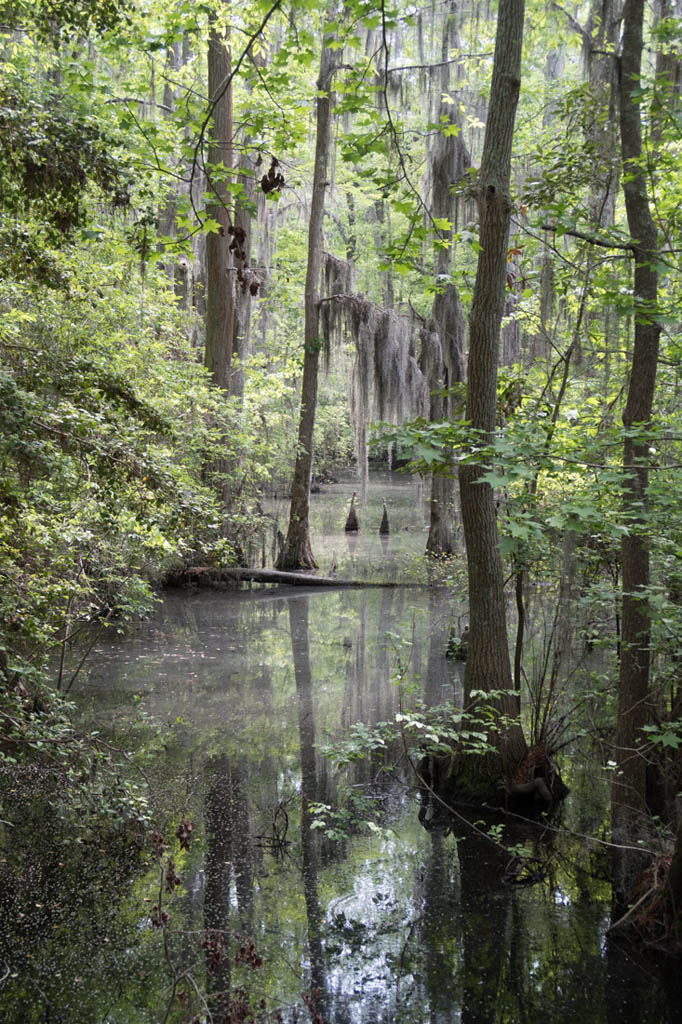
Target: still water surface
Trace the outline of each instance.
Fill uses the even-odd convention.
[[[268,587],[236,592],[169,594],[150,621],[123,637],[98,645],[77,695],[85,716],[121,738],[135,697],[137,712],[163,725],[155,762],[145,768],[155,814],[182,882],[172,894],[162,893],[162,906],[170,916],[165,930],[150,922],[158,903],[158,869],[148,846],[141,854],[149,866],[119,873],[111,883],[110,850],[83,850],[82,891],[64,891],[36,842],[36,894],[65,908],[54,934],[23,928],[21,954],[4,953],[14,977],[6,979],[0,997],[9,1021],[149,1022],[211,1020],[202,1001],[207,994],[215,1020],[312,1020],[312,1012],[330,1024],[450,1024],[450,1022],[651,1022],[682,1021],[681,989],[673,966],[616,942],[606,934],[611,923],[607,848],[582,836],[604,837],[607,791],[597,766],[569,760],[562,766],[571,788],[559,831],[512,831],[506,837],[533,847],[535,885],[518,885],[513,856],[470,829],[464,820],[451,833],[427,832],[418,824],[413,778],[399,743],[389,744],[384,757],[357,762],[343,773],[322,753],[321,746],[343,740],[353,724],[390,721],[418,697],[431,705],[458,700],[462,667],[444,657],[449,626],[465,619],[462,600],[452,589],[399,588],[310,592]],[[350,488],[319,496],[314,544],[323,559],[335,556],[341,576],[362,558],[384,568],[389,576],[407,573],[427,534],[423,496],[409,485],[384,482],[371,493],[366,516],[381,519],[381,500],[388,494],[395,524],[387,554],[377,537],[360,534],[355,550],[348,551],[342,525]],[[191,849],[181,851],[172,833],[178,820],[192,821]],[[216,993],[229,991],[233,1016],[220,1016]],[[239,994],[257,1010],[253,1018],[238,1015]],[[109,870],[99,890],[92,880]]]

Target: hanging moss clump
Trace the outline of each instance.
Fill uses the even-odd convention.
[[[390,308],[384,308],[353,292],[353,263],[325,254],[324,286],[326,294],[320,305],[322,334],[336,344],[350,336],[355,346],[355,358],[351,377],[350,408],[355,450],[363,494],[368,475],[369,425],[372,420],[399,424],[429,413],[429,387],[416,358],[417,338],[417,323],[414,315],[404,315]]]
[[[399,424],[423,414],[428,395],[426,384],[415,357],[415,324],[412,317],[403,316],[390,309],[382,309],[359,295],[346,304],[346,317],[347,329],[355,344],[356,353],[351,382],[351,412],[356,452],[361,480],[366,483],[368,473],[369,425],[372,420]]]
[[[354,281],[354,265],[352,261],[338,258],[325,251],[323,272],[324,276],[323,292],[325,299],[320,306],[320,321],[321,335],[325,341],[323,353],[325,373],[329,373],[332,343],[339,343],[343,337],[343,302],[353,293]]]

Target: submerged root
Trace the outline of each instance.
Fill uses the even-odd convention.
[[[529,749],[526,755],[509,777],[504,779],[505,799],[505,807],[532,816],[548,811],[564,799],[569,792],[543,744],[537,744]]]

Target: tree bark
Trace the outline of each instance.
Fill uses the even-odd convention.
[[[637,747],[649,714],[650,612],[648,601],[649,571],[649,551],[647,533],[647,493],[650,456],[645,436],[625,436],[623,453],[624,475],[623,506],[629,533],[623,537],[621,548],[622,574],[622,632],[616,748],[618,768],[612,791],[613,838],[616,843],[631,842],[646,824],[646,760]],[[645,428],[650,423],[655,389],[660,327],[656,320],[657,311],[656,228],[650,211],[644,167],[642,163],[642,131],[639,95],[643,37],[644,0],[626,0],[619,86],[621,143],[623,163],[623,191],[634,256],[634,343],[629,386],[623,421],[626,431],[635,427]],[[616,890],[622,894],[627,893],[640,866],[639,858],[621,857],[616,862]]]
[[[236,200],[234,206],[234,217],[235,237],[241,239],[241,247],[244,257],[235,276],[234,293],[234,309],[232,331],[232,352],[229,393],[243,404],[245,377],[245,363],[251,352],[252,287],[258,295],[264,283],[263,276],[251,267],[252,247],[252,229],[253,219],[248,207],[255,205],[256,182],[258,169],[252,138],[245,128],[242,139],[237,180],[243,187],[243,199]],[[251,53],[251,63],[255,69],[265,65],[265,55]],[[252,94],[252,86],[248,80],[245,84],[248,96]]]
[[[615,221],[615,208],[619,184],[619,173],[617,155],[617,118],[618,86],[614,54],[617,48],[622,16],[622,0],[592,0],[589,19],[585,35],[587,75],[596,110],[589,136],[595,160],[589,203],[591,222],[602,227],[611,227]]]
[[[623,454],[624,472],[623,505],[629,532],[622,540],[622,639],[616,745],[619,770],[613,790],[615,832],[622,841],[623,831],[633,825],[645,808],[645,759],[636,748],[649,712],[650,616],[647,593],[649,582],[649,552],[647,535],[647,494],[650,457],[646,438],[640,435],[625,437]],[[639,96],[643,35],[644,0],[625,0],[623,47],[620,65],[620,118],[624,197],[635,262],[634,279],[634,344],[629,386],[623,421],[625,428],[646,427],[651,419],[655,387],[660,327],[656,320],[657,311],[656,228],[650,211],[645,173],[642,163],[642,133]]]
[[[650,135],[655,147],[661,143],[665,123],[669,114],[671,101],[678,104],[682,85],[682,59],[675,45],[661,43],[656,58],[656,77],[651,106],[651,122]],[[667,20],[682,17],[682,0],[654,0],[654,17],[656,26]]]
[[[492,84],[477,196],[480,219],[480,248],[470,322],[469,377],[466,416],[484,444],[492,440],[496,416],[496,389],[500,328],[504,304],[511,201],[509,191],[514,120],[519,95],[524,11],[524,0],[500,0]],[[486,467],[467,463],[460,468],[460,488],[463,524],[467,553],[470,628],[465,687],[465,700],[473,689],[509,691],[499,702],[500,710],[514,719],[516,712],[507,637],[504,585],[493,491],[489,484],[479,482]],[[527,748],[520,725],[513,726],[498,738],[505,771],[522,758]]]
[[[212,137],[208,152],[209,189],[213,194],[213,200],[207,207],[208,216],[219,223],[219,230],[208,234],[206,240],[206,270],[207,274],[205,364],[216,387],[228,392],[233,339],[234,304],[233,299],[234,283],[229,272],[229,224],[227,192],[223,182],[218,180],[233,164],[233,141],[232,89],[230,84],[214,107],[212,123]],[[216,96],[231,72],[231,57],[225,38],[212,25],[208,45],[208,87],[210,100]]]
[[[317,568],[310,541],[309,514],[314,430],[317,400],[319,359],[322,343],[319,337],[319,297],[323,252],[323,227],[325,196],[331,139],[331,83],[336,66],[335,51],[323,47],[317,89],[316,145],[308,241],[308,258],[305,291],[304,362],[297,452],[293,480],[289,523],[286,541],[277,563],[277,568],[287,570]]]
[[[452,228],[438,229],[435,265],[436,279],[439,289],[434,298],[432,317],[439,344],[435,350],[439,352],[439,359],[426,361],[429,372],[422,366],[430,392],[430,420],[436,421],[454,413],[450,399],[441,396],[442,391],[465,379],[465,321],[458,290],[450,279],[452,256]],[[439,130],[430,153],[432,181],[432,217],[453,223],[455,218],[455,198],[452,191],[454,185],[460,183],[470,164],[470,158],[463,141],[461,132],[447,135]],[[455,550],[453,522],[454,479],[432,473],[430,508],[430,524],[426,550],[428,555],[436,557],[451,555]],[[456,5],[451,3],[445,19],[442,44],[442,65],[439,78],[440,98],[437,115],[438,124],[458,124],[456,105],[449,101],[450,77],[449,53],[457,46]]]

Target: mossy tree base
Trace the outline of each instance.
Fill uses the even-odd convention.
[[[531,748],[527,756],[511,777],[505,775],[502,755],[496,751],[483,754],[455,752],[451,754],[424,755],[418,764],[420,806],[419,819],[427,829],[446,827],[452,816],[452,811],[456,805],[484,805],[496,807],[528,817],[535,818],[554,809],[567,796],[568,790],[552,762],[540,748]]]

